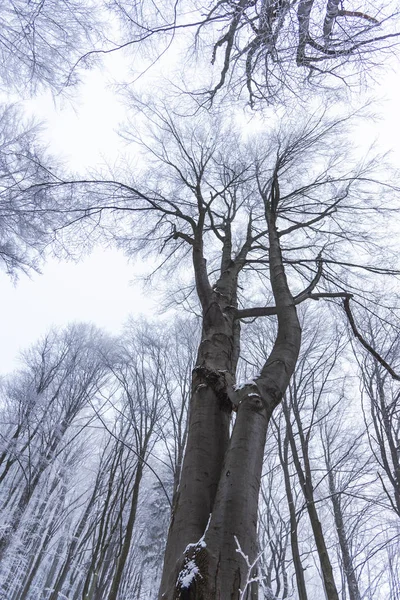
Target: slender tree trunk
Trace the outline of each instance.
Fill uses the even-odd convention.
[[[26,600],[29,596],[31,586],[36,575],[38,571],[44,557],[48,546],[51,540],[53,533],[52,531],[48,530],[47,534],[39,551],[34,555],[34,559],[27,576],[22,590],[21,591],[18,596],[18,600]]]
[[[22,590],[19,596],[19,600],[27,600],[30,594],[30,590],[35,577],[44,558],[45,558],[47,549],[53,537],[57,519],[64,504],[66,490],[63,488],[59,497],[56,505],[53,510],[53,515],[50,522],[47,526],[45,536],[43,530],[37,531],[37,526],[34,528],[37,535],[37,542],[32,548],[31,552],[33,557],[32,565],[28,571]],[[45,503],[44,501],[39,508],[39,514],[45,514],[45,507],[49,504],[47,499]],[[56,482],[49,494],[49,499],[52,493],[57,486]]]
[[[371,393],[371,412],[380,452],[383,467],[390,482],[393,490],[394,500],[394,504],[391,498],[392,503],[397,513],[400,517],[400,463],[399,440],[399,433],[395,434],[397,420],[395,416],[395,409],[388,407],[382,376],[377,365],[375,365],[374,374],[376,379],[377,393],[377,398]],[[385,447],[388,446],[388,453]]]
[[[288,504],[290,519],[290,536],[292,555],[295,572],[297,588],[297,593],[300,600],[308,600],[303,568],[300,555],[298,540],[298,524],[296,514],[295,502],[293,496],[290,479],[289,466],[289,435],[287,427],[282,445],[281,441],[281,437],[279,429],[279,425],[277,425],[278,438],[280,461],[284,475],[285,489]]]
[[[343,518],[342,509],[339,495],[336,489],[334,478],[331,466],[327,460],[328,478],[328,483],[333,509],[336,529],[337,531],[342,556],[344,571],[347,582],[350,600],[361,600],[361,596],[350,550]]]
[[[311,469],[308,454],[308,449],[303,435],[301,422],[297,414],[296,420],[302,442],[302,451],[304,463],[304,472],[300,460],[294,437],[290,416],[287,405],[283,403],[290,444],[295,466],[305,500],[317,550],[321,568],[323,581],[327,600],[339,600],[339,597],[334,579],[332,566],[326,545],[321,524],[318,515],[315,505],[311,474]]]
[[[129,515],[127,524],[125,528],[125,536],[123,540],[121,551],[118,559],[116,569],[113,578],[110,591],[108,596],[108,600],[116,600],[121,582],[124,569],[131,545],[133,530],[136,518],[137,508],[140,488],[143,472],[143,463],[146,453],[146,448],[139,457],[134,483],[132,491],[132,496]]]
[[[52,591],[48,599],[49,600],[58,600],[58,597],[74,559],[74,555],[79,543],[79,539],[88,521],[97,493],[97,486],[96,486],[90,498],[83,515],[79,523],[75,529],[74,534],[68,548],[67,553],[62,566],[59,572]]]
[[[123,447],[121,444],[119,448],[116,445],[109,471],[106,492],[104,502],[102,507],[97,529],[94,536],[94,547],[92,551],[89,563],[82,587],[82,600],[91,600],[93,595],[97,578],[96,573],[99,573],[103,566],[105,556],[112,539],[112,536],[115,531],[116,524],[112,522],[115,506],[119,496],[115,492],[115,481],[117,470],[123,454]],[[122,518],[122,513],[124,505],[123,503],[118,511],[117,522]]]
[[[0,537],[0,562],[3,560],[5,553],[12,541],[12,537],[17,530],[21,522],[28,507],[30,501],[39,483],[41,477],[43,473],[47,468],[53,459],[58,446],[66,431],[69,423],[63,420],[60,425],[58,434],[51,446],[47,451],[46,454],[41,456],[35,470],[35,473],[32,479],[24,488],[18,502],[11,525],[7,532]]]
[[[51,565],[50,569],[48,571],[44,585],[44,590],[51,592],[53,583],[56,579],[56,575],[59,564],[61,560],[62,552],[65,545],[65,540],[61,537],[56,549]],[[49,600],[49,598],[46,599]]]

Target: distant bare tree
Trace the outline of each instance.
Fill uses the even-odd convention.
[[[357,353],[361,370],[364,416],[367,427],[368,437],[371,449],[378,465],[378,473],[384,494],[392,510],[400,517],[400,409],[399,405],[400,393],[398,381],[391,378],[384,366],[372,357],[367,355],[361,356]],[[384,358],[395,366],[399,363],[398,359],[400,338],[397,331],[393,332],[386,323],[379,325],[378,317],[375,315],[368,318],[364,328],[366,337],[373,348],[381,347]]]
[[[318,337],[318,326],[304,343],[304,349],[288,391],[287,398],[283,400],[282,406],[285,417],[287,435],[297,475],[304,498],[304,502],[309,518],[318,555],[326,598],[330,600],[340,600],[334,575],[334,570],[326,539],[317,507],[317,499],[315,495],[315,479],[313,475],[311,450],[310,446],[314,430],[313,424],[320,418],[319,412],[323,399],[327,392],[326,388],[331,387],[331,373],[335,365],[339,347],[338,343],[332,342],[330,351],[326,351],[325,344],[321,347]],[[301,416],[308,413],[306,422]],[[305,409],[308,404],[309,410]]]
[[[36,141],[39,127],[33,123],[25,122],[21,112],[15,105],[0,105],[0,267],[13,277],[17,276],[19,272],[28,272],[33,269],[38,269],[44,251],[53,237],[53,230],[58,219],[55,205],[49,206],[44,195],[38,190],[26,193],[28,187],[40,181],[53,180],[54,176],[50,171],[53,160],[47,155]]]
[[[108,339],[92,326],[77,325],[68,327],[63,333],[52,332],[25,355],[25,367],[17,378],[17,384],[12,385],[11,389],[21,408],[22,418],[13,426],[11,421],[9,425],[9,440],[2,455],[5,465],[3,472],[11,483],[5,487],[2,495],[3,509],[8,508],[10,520],[0,538],[0,557],[3,557],[6,549],[12,541],[12,536],[18,528],[31,499],[39,485],[42,475],[56,459],[67,445],[87,426],[88,418],[78,425],[76,430],[71,433],[71,427],[79,415],[88,408],[105,379],[107,374],[104,355],[108,348]],[[17,485],[13,479],[12,475],[17,477]],[[3,513],[4,524],[8,521]],[[9,415],[12,420],[13,414],[12,410]]]
[[[38,87],[50,86],[56,91],[76,81],[76,71],[71,79],[71,69],[84,52],[95,48],[100,36],[100,23],[99,4],[94,2],[81,2],[77,0],[67,0],[61,3],[54,0],[33,0],[29,2],[22,0],[4,0],[0,9],[1,32],[0,37],[0,80],[6,88],[34,92]]]
[[[148,458],[159,437],[158,431],[165,412],[166,402],[166,392],[163,373],[163,363],[159,359],[160,346],[154,344],[154,340],[143,331],[136,331],[134,336],[126,337],[122,341],[119,354],[120,360],[115,363],[112,370],[116,382],[120,389],[121,399],[121,410],[125,421],[128,425],[127,430],[132,441],[129,446],[136,458],[135,474],[127,508],[127,518],[124,528],[115,569],[107,596],[107,600],[117,600],[118,593],[131,546],[138,506],[141,483]]]

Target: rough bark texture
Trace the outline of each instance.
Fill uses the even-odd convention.
[[[196,367],[193,372],[192,387],[192,395],[189,410],[189,424],[187,445],[182,468],[181,479],[172,516],[167,546],[162,587],[174,587],[176,576],[176,563],[188,544],[198,541],[204,533],[214,502],[223,461],[228,444],[231,406],[227,393],[226,378],[232,370],[233,330],[233,320],[231,316],[231,332],[226,331],[229,326],[218,303],[214,302],[209,308],[204,318],[203,337],[199,350]]]

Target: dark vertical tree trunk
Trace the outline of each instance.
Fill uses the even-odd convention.
[[[376,383],[376,391],[370,387],[371,414],[382,465],[391,485],[393,496],[385,490],[386,494],[388,495],[392,505],[400,518],[400,458],[399,445],[400,437],[396,415],[396,409],[397,403],[395,398],[390,401],[386,396],[384,382],[384,378],[377,364],[374,364],[373,377]]]
[[[54,553],[54,557],[52,561],[45,580],[44,587],[45,590],[50,590],[50,594],[52,589],[53,584],[57,579],[57,570],[58,570],[62,555],[65,544],[65,540],[61,537],[57,545]]]
[[[137,508],[140,488],[143,472],[143,461],[147,450],[145,449],[139,459],[137,466],[133,488],[131,494],[131,501],[128,519],[125,529],[125,535],[122,544],[121,550],[118,558],[116,568],[113,577],[110,591],[108,595],[108,600],[116,600],[121,583],[123,573],[131,545],[133,530],[136,518]]]
[[[288,504],[290,520],[290,538],[293,562],[295,572],[297,588],[297,593],[300,600],[308,600],[303,568],[300,553],[298,541],[298,523],[296,515],[296,509],[290,480],[289,465],[289,433],[286,427],[284,440],[282,444],[281,436],[279,428],[279,424],[277,424],[278,445],[281,465],[283,470],[286,496]]]
[[[361,600],[361,596],[350,550],[349,544],[346,533],[343,516],[340,495],[336,488],[332,466],[330,462],[329,448],[324,452],[325,454],[326,465],[328,472],[328,483],[330,496],[333,508],[336,529],[338,536],[341,552],[343,562],[343,566],[348,588],[350,600]]]
[[[92,494],[86,507],[83,515],[75,529],[74,534],[68,548],[67,553],[55,582],[51,593],[48,598],[48,600],[58,600],[59,593],[62,589],[64,583],[75,557],[74,555],[79,543],[79,539],[88,521],[98,492],[97,487],[97,481]]]
[[[283,404],[288,434],[292,453],[296,470],[302,491],[306,502],[306,506],[310,521],[318,554],[326,596],[328,600],[339,600],[338,594],[334,578],[333,571],[322,528],[315,505],[312,481],[311,468],[309,460],[307,443],[304,437],[300,419],[296,406],[294,409],[297,426],[299,430],[304,466],[304,471],[301,464],[300,459],[296,445],[290,417],[289,409],[285,401]]]
[[[254,381],[229,396],[229,385],[225,371],[232,380],[237,366],[233,359],[235,355],[234,324],[232,306],[236,307],[236,294],[238,263],[229,261],[210,297],[206,284],[202,281],[199,296],[203,306],[203,337],[198,358],[204,362],[198,365],[194,373],[192,402],[190,409],[188,443],[182,473],[180,495],[172,520],[167,547],[160,598],[166,600],[236,600],[241,592],[243,599],[250,599],[254,586],[249,583],[257,553],[257,523],[258,501],[267,426],[274,409],[281,401],[295,367],[300,347],[301,331],[293,298],[289,290],[284,269],[276,224],[276,210],[265,197],[266,215],[268,225],[270,270],[271,284],[277,307],[278,331],[273,349],[260,374]],[[230,441],[228,436],[230,398],[238,409]],[[202,275],[202,271],[196,271],[197,278]],[[221,307],[221,298],[226,303]]]
[[[125,504],[122,500],[116,517],[113,513],[118,500],[118,493],[115,493],[117,470],[123,455],[123,447],[121,444],[120,447],[116,446],[109,467],[109,471],[106,492],[104,501],[99,519],[92,552],[82,587],[82,600],[92,600],[96,587],[98,576],[104,567],[106,554],[112,542],[112,538],[118,523],[122,521],[122,514]]]

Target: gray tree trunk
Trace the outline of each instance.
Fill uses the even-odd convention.
[[[296,509],[291,486],[289,468],[289,434],[286,428],[285,437],[281,445],[281,436],[278,428],[278,436],[280,459],[281,464],[284,475],[285,489],[288,504],[290,519],[290,536],[292,555],[296,578],[297,590],[299,600],[308,600],[303,568],[301,560],[298,539],[298,524],[296,514]]]
[[[203,309],[203,336],[193,377],[193,394],[190,407],[188,442],[183,466],[179,493],[173,513],[167,544],[162,582],[159,597],[164,600],[230,600],[254,598],[255,586],[248,583],[252,573],[244,556],[252,566],[257,554],[257,522],[258,500],[267,427],[273,411],[281,400],[294,370],[300,348],[301,332],[294,301],[288,287],[281,254],[274,210],[266,200],[266,216],[268,225],[270,278],[277,309],[278,331],[274,347],[260,374],[253,382],[234,392],[231,384],[234,380],[238,351],[234,314],[236,306],[237,278],[241,266],[240,259],[222,261],[221,277],[213,289],[209,285],[200,246],[193,249],[197,289]],[[237,408],[237,416],[230,440],[229,425],[232,404]],[[237,552],[239,543],[242,552]]]
[[[350,550],[345,528],[340,498],[336,488],[331,465],[327,461],[328,475],[328,482],[334,514],[335,524],[338,536],[342,557],[345,576],[346,577],[350,600],[361,600],[361,596]]]
[[[326,545],[321,523],[316,509],[311,474],[307,443],[304,437],[301,422],[296,408],[295,411],[296,421],[299,431],[304,464],[304,471],[301,464],[294,437],[288,409],[284,403],[284,409],[288,431],[290,444],[298,477],[304,497],[310,521],[318,554],[326,596],[328,600],[339,600],[339,596],[337,590],[334,578],[332,566]]]

